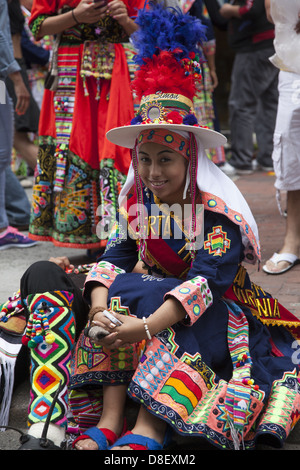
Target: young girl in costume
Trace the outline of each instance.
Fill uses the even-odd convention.
[[[120,210],[104,254],[86,275],[83,297],[65,271],[51,262],[39,262],[28,268],[21,281],[21,297],[28,324],[22,341],[31,349],[31,390],[28,420],[30,426],[27,439],[21,448],[57,448],[65,438],[65,430],[80,433],[73,444],[76,449],[161,449],[168,445],[171,435],[179,434],[184,437],[203,438],[220,449],[254,449],[262,442],[281,447],[299,418],[299,369],[295,339],[299,338],[300,322],[273,297],[251,281],[243,264],[260,262],[260,252],[257,227],[247,203],[233,182],[206,156],[205,149],[225,144],[225,137],[200,125],[195,117],[192,104],[200,60],[196,45],[203,35],[202,23],[188,15],[162,9],[159,5],[140,12],[137,21],[139,30],[134,37],[134,45],[139,44],[137,59],[139,67],[134,83],[134,89],[141,103],[138,115],[126,126],[113,129],[107,134],[109,141],[132,150],[132,162],[119,199]],[[125,432],[126,396],[140,405],[136,423],[130,431]],[[50,420],[46,442],[41,438],[43,425],[48,416]],[[71,429],[70,411],[78,429]],[[94,335],[104,330],[106,336],[100,339]],[[87,312],[90,320],[85,327]]]
[[[132,149],[132,163],[119,200],[119,214],[104,254],[88,275],[85,283],[84,296],[90,306],[89,316],[91,329],[82,334],[76,346],[70,389],[70,404],[76,420],[83,429],[93,416],[93,409],[88,415],[86,402],[96,388],[102,392],[102,408],[99,422],[85,431],[74,443],[76,449],[163,449],[168,443],[172,432],[188,437],[204,438],[220,449],[254,449],[261,441],[280,447],[296,422],[299,409],[299,366],[293,360],[293,342],[299,335],[299,321],[267,293],[250,281],[243,262],[255,263],[261,260],[257,227],[247,203],[234,184],[206,156],[205,149],[225,144],[225,137],[200,125],[195,118],[192,102],[199,65],[196,45],[203,32],[202,24],[188,15],[165,13],[158,6],[140,13],[137,20],[140,29],[134,36],[134,42],[140,46],[136,61],[139,67],[133,86],[141,102],[139,112],[129,125],[111,130],[107,135],[113,143]],[[140,406],[136,423],[131,431],[123,433],[126,394]],[[98,341],[87,335],[98,327],[109,333]],[[80,396],[86,405],[80,412]],[[140,261],[142,272],[136,272]]]

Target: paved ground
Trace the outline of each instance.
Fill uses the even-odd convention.
[[[262,252],[262,265],[275,251],[280,248],[285,229],[285,219],[280,216],[276,204],[274,185],[274,175],[261,172],[256,172],[255,174],[237,179],[236,183],[244,195],[252,210],[259,226]],[[0,302],[6,299],[13,291],[18,289],[20,275],[32,262],[58,255],[67,255],[76,263],[88,262],[84,251],[70,249],[56,248],[48,243],[39,243],[36,247],[26,250],[7,250],[1,253],[0,294]],[[262,270],[258,272],[256,267],[247,267],[253,281],[278,298],[281,303],[300,319],[300,264],[290,271],[280,276],[272,276],[265,274]],[[28,399],[28,383],[25,382],[16,389],[13,398],[10,416],[10,425],[26,430],[26,411]],[[18,448],[18,434],[13,431],[0,432],[0,450],[13,450]],[[300,450],[300,423],[298,423],[282,450]]]

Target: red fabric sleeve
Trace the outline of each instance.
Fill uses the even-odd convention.
[[[146,1],[147,0],[134,0],[136,1],[128,0],[122,0],[125,4],[127,7],[128,13],[130,17],[136,17],[139,9],[143,8]]]

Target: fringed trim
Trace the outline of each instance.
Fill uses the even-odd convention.
[[[251,311],[252,314],[257,318],[264,324],[268,326],[283,326],[289,328],[299,328],[299,321],[291,321],[279,319],[263,318],[258,311],[250,307],[248,307]]]
[[[14,382],[14,374],[15,360],[13,361],[4,361],[6,362],[1,361],[0,368],[0,388],[4,388],[4,394],[1,402],[0,411],[0,426],[6,426],[8,425],[10,409],[13,390]],[[4,430],[0,428],[0,432]],[[2,386],[4,382],[4,387]]]
[[[16,360],[21,347],[21,339],[17,338],[16,336],[12,337],[6,333],[2,331],[0,337],[0,389],[3,390],[3,397],[0,406],[0,425],[5,426],[8,424],[10,408],[13,390],[14,382],[14,372]]]
[[[234,450],[243,450],[245,449],[244,445],[243,438],[242,434],[238,432],[238,431],[235,427],[231,419],[229,417],[227,421],[227,422],[229,426],[232,439],[234,447]]]

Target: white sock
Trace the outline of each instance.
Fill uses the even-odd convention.
[[[48,428],[47,437],[49,440],[53,441],[55,445],[60,446],[60,444],[64,441],[65,437],[65,428],[64,428],[60,426],[50,423]],[[45,423],[43,422],[32,424],[28,431],[28,434],[32,436],[37,438],[41,438]]]

